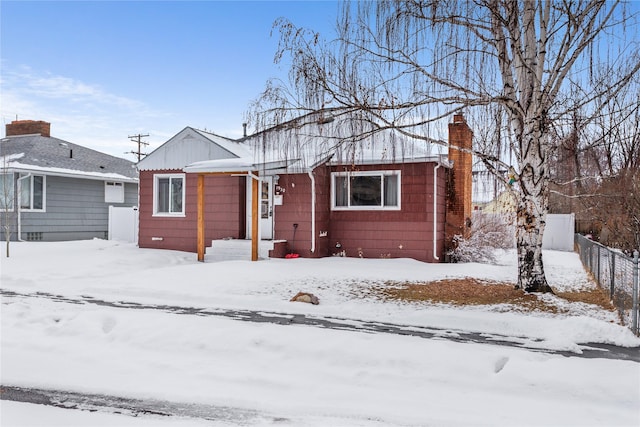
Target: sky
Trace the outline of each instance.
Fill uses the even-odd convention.
[[[147,134],[145,152],[150,152],[188,125],[231,138],[241,137],[250,103],[259,96],[270,78],[287,79],[288,63],[273,64],[279,38],[278,31],[272,33],[274,21],[283,16],[298,26],[319,31],[326,40],[334,39],[339,3],[333,0],[309,1],[226,1],[214,0],[192,1],[57,1],[1,0],[0,6],[0,137],[4,137],[6,124],[14,120],[42,120],[50,122],[53,136],[110,154],[135,160],[135,156],[129,152],[137,148],[128,136]],[[631,0],[629,11],[640,13],[640,0]]]
[[[598,342],[638,348],[640,339],[620,323],[615,311],[550,295],[535,296],[559,311],[521,311],[506,304],[495,306],[465,306],[381,299],[374,290],[402,282],[420,283],[471,276],[482,281],[515,281],[518,272],[516,250],[497,251],[498,264],[428,264],[409,259],[366,259],[343,257],[283,259],[248,261],[249,241],[244,259],[222,261],[210,252],[201,264],[193,253],[139,248],[133,243],[95,239],[69,242],[11,242],[11,256],[6,258],[4,245],[0,245],[0,281],[3,293],[0,325],[2,386],[53,390],[145,400],[151,410],[203,417],[214,412],[214,420],[140,414],[134,419],[82,401],[83,412],[0,400],[1,426],[121,426],[125,425],[321,427],[472,426],[640,426],[640,363],[632,360],[578,357]],[[596,288],[574,252],[544,251],[545,273],[556,292]],[[338,329],[307,325],[239,321],[249,317],[248,312],[283,319],[330,320]],[[289,301],[299,291],[314,293],[321,302],[317,305]],[[362,330],[368,325],[395,326],[407,335]],[[464,340],[469,331],[512,346]],[[432,332],[433,338],[411,337],[410,332]],[[61,408],[74,402],[58,397]],[[569,351],[570,357],[553,350]]]
[[[51,136],[135,161],[135,155],[125,153],[137,148],[128,136],[148,133],[146,152],[153,150],[188,125],[232,138],[241,137],[248,108],[264,89],[268,78],[287,78],[287,64],[274,64],[279,35],[272,31],[274,21],[283,16],[298,26],[311,28],[332,39],[339,3],[332,1],[24,1],[1,0],[0,5],[0,114],[2,118],[1,136],[5,137],[5,125],[14,120],[43,120],[51,123]]]

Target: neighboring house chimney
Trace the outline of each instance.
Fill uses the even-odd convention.
[[[454,235],[466,235],[471,224],[472,202],[472,154],[471,154],[473,134],[462,114],[454,114],[453,123],[448,124],[449,138],[449,146],[448,159],[453,162],[453,168],[451,169],[447,195],[446,238],[449,246]]]
[[[45,137],[50,137],[50,128],[51,124],[47,122],[43,121],[25,120],[17,120],[10,123],[11,124],[6,124],[6,136],[28,135],[33,134],[40,134]]]

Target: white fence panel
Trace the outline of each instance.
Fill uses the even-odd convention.
[[[563,251],[574,251],[575,214],[547,214],[545,231],[543,237],[543,249],[547,249]]]
[[[117,240],[137,244],[138,240],[138,207],[119,207],[109,206],[109,216],[108,239],[111,240]]]

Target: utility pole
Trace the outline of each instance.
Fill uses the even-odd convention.
[[[132,151],[125,153],[128,154],[132,154],[137,155],[137,157],[138,163],[141,159],[141,156],[145,156],[148,154],[146,153],[142,153],[142,146],[146,146],[150,144],[149,143],[142,141],[142,138],[150,136],[147,134],[139,134],[137,135],[128,136],[128,137],[131,141],[137,143],[137,151]]]

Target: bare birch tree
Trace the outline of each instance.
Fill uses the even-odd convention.
[[[554,147],[548,131],[556,120],[569,114],[565,103],[559,101],[569,83],[580,84],[589,95],[578,101],[578,107],[612,96],[626,86],[630,77],[640,69],[637,40],[637,17],[628,15],[620,1],[590,0],[549,1],[545,0],[397,0],[387,1],[343,3],[337,26],[338,39],[325,43],[318,33],[298,28],[284,19],[276,23],[281,39],[275,61],[291,61],[289,86],[272,81],[254,108],[257,127],[275,125],[301,111],[329,110],[336,118],[344,118],[361,123],[362,133],[351,141],[356,142],[371,133],[392,129],[414,139],[446,145],[444,138],[432,138],[435,124],[461,110],[473,118],[477,110],[490,108],[504,118],[507,146],[498,151],[495,146],[474,149],[474,154],[506,184],[505,170],[511,170],[518,181],[508,187],[518,199],[516,233],[519,273],[517,286],[527,291],[551,292],[545,276],[541,249],[549,196],[550,155]],[[617,80],[596,84],[592,70],[596,66],[619,71]],[[508,150],[513,156],[513,162],[503,155]],[[495,113],[483,113],[477,117],[488,117]]]

